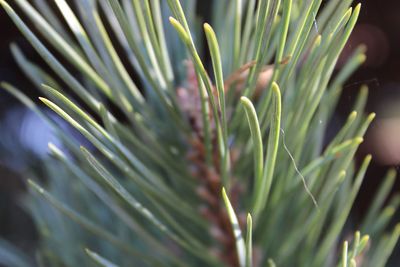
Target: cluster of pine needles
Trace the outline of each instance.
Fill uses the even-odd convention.
[[[43,159],[46,177],[33,169],[26,172],[30,192],[22,202],[34,219],[41,238],[34,256],[25,255],[4,241],[0,242],[0,263],[19,267],[42,266],[301,266],[384,267],[400,235],[400,226],[387,230],[400,201],[398,194],[384,204],[397,174],[393,169],[387,173],[361,224],[355,223],[350,212],[371,159],[368,154],[359,166],[352,160],[374,115],[363,113],[369,89],[362,87],[348,119],[332,140],[326,141],[325,133],[346,80],[365,59],[363,46],[356,48],[342,69],[336,70],[336,63],[357,21],[361,5],[352,6],[349,0],[237,0],[214,0],[210,5],[210,21],[202,26],[196,12],[197,0],[31,0],[0,1],[1,5],[47,66],[43,68],[31,61],[17,45],[11,44],[12,54],[26,76],[41,91],[40,103],[28,98],[19,90],[4,81],[1,86],[35,112],[52,127],[62,145],[49,144],[50,157]],[[87,140],[82,145],[44,106],[55,112]]]

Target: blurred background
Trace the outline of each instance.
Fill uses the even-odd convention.
[[[358,45],[362,43],[367,46],[367,61],[350,79],[345,85],[344,92],[328,131],[327,136],[333,135],[344,121],[349,113],[360,86],[364,84],[368,84],[370,95],[366,112],[377,112],[377,117],[367,133],[366,139],[358,154],[360,158],[367,153],[372,153],[374,160],[370,168],[353,212],[357,215],[362,215],[369,204],[370,197],[377,187],[388,168],[393,167],[399,168],[400,160],[400,0],[362,0],[363,7],[358,24],[338,63],[338,68]],[[57,139],[52,134],[49,128],[34,114],[4,91],[0,89],[0,235],[28,253],[33,251],[37,238],[32,220],[19,204],[19,200],[25,189],[23,173],[30,168],[36,168],[40,174],[40,159],[47,156],[47,142],[57,143]],[[34,88],[21,73],[11,55],[9,47],[12,42],[18,43],[32,61],[41,62],[40,58],[21,35],[2,9],[0,11],[0,81],[6,81],[18,87],[33,100],[38,98],[37,92]],[[199,12],[207,21],[208,9],[207,1],[201,0],[198,7]],[[400,191],[400,181],[397,181],[393,191]],[[396,254],[391,261],[399,262],[398,258]],[[66,125],[66,131],[73,133]]]

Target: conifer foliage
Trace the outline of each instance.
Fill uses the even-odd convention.
[[[0,0],[0,4],[49,68],[43,69],[26,57],[17,45],[11,44],[11,51],[24,73],[41,92],[40,104],[26,97],[22,91],[3,81],[2,87],[24,103],[50,124],[62,142],[62,146],[49,144],[50,158],[44,160],[47,180],[32,171],[27,180],[30,192],[23,202],[34,218],[40,235],[40,242],[35,258],[29,258],[5,242],[0,242],[0,262],[16,266],[311,266],[357,266],[374,267],[385,266],[400,234],[400,225],[391,230],[388,226],[400,202],[397,195],[384,204],[395,177],[394,170],[388,173],[361,225],[352,222],[350,212],[371,159],[369,154],[358,167],[352,159],[374,114],[363,114],[368,92],[367,87],[362,87],[352,112],[335,137],[326,144],[324,135],[346,79],[365,59],[363,46],[356,48],[344,67],[333,75],[338,58],[356,23],[361,7],[345,0],[318,0],[214,0],[209,8],[211,20],[202,25],[196,13],[196,0],[12,0]],[[88,141],[83,144],[62,129],[54,118],[44,111],[44,105],[65,120]]]

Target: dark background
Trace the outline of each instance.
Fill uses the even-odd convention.
[[[380,135],[383,129],[382,124],[387,118],[400,118],[399,113],[396,108],[387,111],[384,107],[393,106],[399,106],[400,100],[400,0],[364,0],[361,14],[358,24],[343,54],[344,59],[360,42],[366,44],[368,48],[366,62],[347,82],[332,125],[339,124],[347,117],[359,88],[363,84],[367,84],[370,89],[370,95],[367,107],[367,112],[377,112],[377,119],[370,128],[365,142],[359,151],[359,157],[367,153],[372,153],[376,159],[369,169],[366,180],[357,201],[354,212],[361,214],[365,211],[372,194],[384,175],[388,167],[397,167],[400,162],[400,146],[395,142],[389,143],[389,147],[383,145],[382,140],[386,140],[384,135]],[[24,250],[29,251],[33,249],[37,238],[32,221],[29,217],[18,205],[19,195],[25,190],[23,180],[20,174],[28,167],[38,163],[35,159],[46,155],[41,148],[46,149],[47,140],[43,137],[51,137],[44,126],[37,125],[36,130],[44,129],[41,133],[34,135],[28,135],[22,131],[29,131],[29,111],[13,98],[2,90],[0,91],[0,236],[9,240]],[[37,98],[37,92],[17,68],[9,50],[10,42],[16,42],[23,48],[29,58],[37,62],[41,62],[37,55],[19,33],[4,11],[0,9],[0,81],[6,81],[17,86],[32,98]],[[198,7],[200,12],[207,21],[208,7],[207,1],[202,0]],[[397,182],[393,192],[400,191],[400,183]],[[389,158],[379,157],[383,154],[394,154]],[[394,132],[398,134],[400,143],[400,132],[396,132],[396,126]],[[336,131],[334,125],[331,131]]]

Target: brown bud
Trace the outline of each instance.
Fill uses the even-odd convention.
[[[196,188],[196,192],[200,198],[201,198],[207,202],[210,206],[214,207],[218,205],[218,200],[215,195],[212,195],[207,188],[203,185],[201,185]]]

